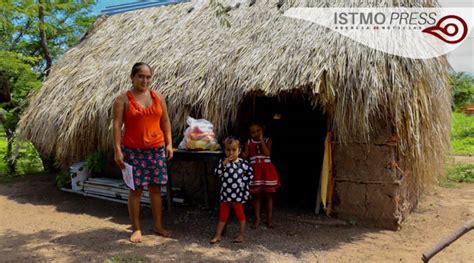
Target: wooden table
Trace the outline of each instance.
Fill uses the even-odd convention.
[[[169,164],[178,161],[191,161],[202,162],[204,167],[203,171],[198,174],[200,182],[201,188],[203,191],[205,206],[210,207],[208,195],[208,187],[209,165],[215,166],[220,158],[224,156],[222,151],[190,151],[186,150],[174,149],[173,159],[172,157]],[[168,208],[171,212],[172,202],[172,176],[169,168],[168,172],[167,195],[167,200]]]

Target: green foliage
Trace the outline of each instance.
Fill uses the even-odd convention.
[[[474,103],[474,78],[462,72],[458,72],[460,73],[451,74],[449,78],[449,83],[452,89],[452,92],[454,107],[455,110],[459,110],[466,106],[470,103]]]
[[[0,125],[0,181],[4,181],[4,179],[16,177],[28,174],[41,172],[43,169],[41,160],[36,150],[32,144],[28,142],[18,142],[18,149],[16,169],[16,173],[9,173],[5,156],[7,151],[7,140],[3,129]]]
[[[11,95],[11,100],[8,102],[0,104],[0,121],[2,124],[7,140],[7,150],[4,157],[6,162],[9,174],[13,174],[16,173],[16,163],[19,156],[15,154],[15,147],[18,152],[19,145],[15,145],[15,131],[21,115],[27,104],[26,98],[31,91],[38,89],[41,85],[41,81],[38,79],[39,75],[33,71],[32,64],[36,62],[35,58],[23,56],[12,52],[0,50],[0,82],[3,86],[3,88],[9,88]]]
[[[22,175],[31,173],[35,173],[43,171],[43,165],[38,153],[33,145],[29,142],[24,141],[22,142],[18,142],[18,152],[16,155],[17,162],[16,167],[16,173]]]
[[[41,86],[41,82],[37,73],[33,71],[33,65],[37,60],[36,58],[23,56],[12,52],[0,50],[0,81],[6,81],[12,95],[12,100],[9,102],[0,104],[1,109],[3,109],[2,116],[2,121],[4,128],[8,129],[13,132],[16,128],[17,123],[19,119],[19,115],[26,106],[26,98],[30,92],[37,89]]]
[[[71,177],[69,173],[64,171],[62,172],[60,172],[56,177],[56,184],[58,188],[61,188],[69,186],[71,182]]]
[[[77,44],[79,37],[89,28],[95,17],[90,15],[92,6],[96,2],[91,0],[77,1],[47,1],[5,0],[0,2],[0,50],[10,51],[32,57],[40,57],[35,66],[43,72],[45,63],[42,54],[40,40],[40,28],[44,28],[46,32],[48,50],[53,60],[65,50],[73,45]],[[45,13],[45,22],[43,26],[38,18],[40,2],[43,2]]]
[[[459,112],[453,112],[452,126],[451,135],[452,149],[452,153],[456,155],[474,155],[474,116],[469,116]]]
[[[463,183],[473,183],[474,181],[474,164],[463,163],[455,162],[457,163],[452,163],[447,165],[446,170],[447,179],[454,182]]]
[[[90,15],[90,10],[95,1],[88,0],[82,1],[51,1],[41,0],[37,1],[19,0],[5,0],[0,2],[0,86],[2,93],[9,89],[13,99],[7,103],[0,104],[0,120],[3,126],[7,140],[5,157],[8,174],[16,174],[16,163],[20,157],[29,158],[37,153],[27,154],[23,156],[16,156],[20,145],[15,145],[16,139],[15,131],[21,115],[27,104],[27,96],[33,91],[41,87],[41,76],[45,73],[47,57],[53,61],[68,48],[78,43],[80,36],[89,28],[95,17]],[[50,56],[46,56],[41,44],[41,32],[45,32],[46,47]],[[44,12],[44,24],[40,18],[40,6]],[[34,169],[37,165],[28,168]]]
[[[145,262],[145,258],[141,257],[143,256],[133,255],[116,255],[104,261],[107,263],[129,263],[136,262],[138,263]]]
[[[87,170],[94,174],[99,174],[105,170],[106,162],[106,157],[104,153],[99,151],[90,155],[86,158],[86,162],[85,166]]]

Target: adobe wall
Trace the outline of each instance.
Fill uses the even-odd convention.
[[[335,179],[333,202],[335,216],[355,224],[379,227],[396,230],[400,228],[400,224],[416,205],[417,197],[414,192],[411,177],[398,168],[399,164],[397,158],[395,144],[390,143],[391,133],[387,130],[369,143],[352,142],[344,145],[338,142],[334,142],[333,161],[334,181]]]

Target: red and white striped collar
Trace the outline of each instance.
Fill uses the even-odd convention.
[[[259,140],[257,141],[251,138],[249,141],[253,143],[261,143],[261,141]],[[269,141],[268,140],[268,138],[264,138],[265,142]]]

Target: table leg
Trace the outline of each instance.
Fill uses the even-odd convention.
[[[171,212],[172,210],[172,203],[173,199],[172,194],[172,174],[170,172],[169,165],[168,167],[168,172],[167,189],[167,195],[166,193],[167,199],[167,204],[168,212]]]
[[[205,203],[209,209],[211,207],[209,202],[208,191],[208,166],[207,162],[204,162],[204,170],[205,168],[204,175],[204,199]]]

